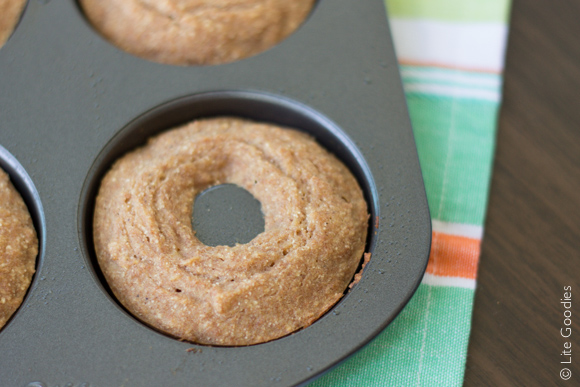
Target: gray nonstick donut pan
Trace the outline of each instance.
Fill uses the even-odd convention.
[[[254,57],[223,65],[181,67],[150,62],[118,50],[91,28],[74,0],[30,0],[17,28],[0,53],[0,166],[8,172],[30,209],[41,241],[36,273],[23,304],[0,333],[0,386],[20,387],[198,386],[290,386],[307,384],[355,353],[384,329],[393,320],[414,293],[424,273],[430,248],[431,228],[423,182],[383,0],[319,0],[309,18],[297,32],[273,48]],[[359,283],[331,310],[311,326],[272,342],[244,347],[208,347],[180,341],[159,332],[135,319],[116,302],[99,272],[92,245],[92,214],[98,182],[114,160],[144,142],[149,136],[192,119],[219,115],[233,115],[289,126],[308,132],[349,166],[364,189],[370,212],[367,252],[373,254]],[[238,199],[226,190],[203,204],[211,206],[212,200],[236,203]],[[247,228],[241,215],[237,228]],[[218,199],[231,194],[233,199]]]

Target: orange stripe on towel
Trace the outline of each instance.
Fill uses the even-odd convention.
[[[403,58],[399,58],[398,61],[400,65],[419,67],[434,67],[447,69],[454,70],[467,71],[480,73],[495,74],[501,74],[500,70],[485,68],[474,68],[449,64],[442,63],[438,62],[426,62],[411,60],[407,60]]]
[[[433,234],[430,256],[427,268],[427,273],[439,276],[446,276],[476,279],[480,250],[481,240],[435,232]]]

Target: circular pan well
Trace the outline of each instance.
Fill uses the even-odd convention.
[[[302,0],[290,2],[284,0],[254,1],[250,0],[225,2],[215,5],[210,1],[199,1],[197,5],[183,6],[170,1],[158,6],[151,2],[128,1],[76,0],[78,8],[89,26],[110,44],[127,53],[143,59],[164,64],[181,66],[214,65],[230,63],[252,57],[275,47],[292,35],[305,24],[317,5],[318,0]]]
[[[92,238],[93,233],[92,226],[95,199],[102,179],[114,161],[128,152],[146,143],[147,139],[159,133],[196,119],[223,116],[232,116],[294,128],[310,134],[324,147],[338,157],[351,171],[358,181],[364,193],[372,220],[376,217],[376,189],[371,175],[363,156],[344,132],[324,116],[304,105],[278,96],[259,92],[239,91],[216,91],[189,96],[169,102],[147,112],[130,123],[118,132],[104,148],[95,161],[88,175],[83,188],[79,210],[79,234],[82,246],[93,270],[95,279],[100,283],[111,299],[116,300],[100,271],[94,250]],[[370,251],[375,233],[369,229],[366,251]],[[118,306],[125,311],[126,315],[132,315],[117,302]]]
[[[22,166],[10,152],[0,145],[0,168],[5,171],[8,175],[12,184],[21,196],[28,209],[36,232],[39,245],[38,248],[38,254],[36,260],[36,272],[38,272],[41,264],[44,250],[45,233],[46,228],[43,207],[38,193],[30,177]],[[34,275],[30,284],[27,292],[20,307],[12,316],[8,321],[5,326],[9,325],[20,309],[27,301],[30,290],[33,286],[35,281],[36,275]]]

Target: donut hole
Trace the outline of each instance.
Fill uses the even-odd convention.
[[[265,227],[264,217],[261,210],[261,203],[247,190],[234,184],[219,184],[211,187],[201,192],[195,199],[193,210],[192,225],[198,239],[203,243],[209,246],[217,246],[221,245],[234,246],[238,244],[246,244],[264,231]]]

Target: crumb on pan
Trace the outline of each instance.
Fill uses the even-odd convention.
[[[361,280],[364,269],[367,264],[370,261],[371,255],[370,251],[369,253],[364,253],[363,256],[363,262],[360,270],[355,274],[354,279],[349,285],[349,289],[351,289]]]

